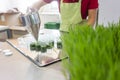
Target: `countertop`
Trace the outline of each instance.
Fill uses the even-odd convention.
[[[15,49],[12,47],[6,42],[0,42],[0,49],[4,50],[5,49],[10,49],[13,53],[13,55],[9,56],[5,56],[4,54],[0,52],[0,80],[65,80],[65,76],[63,74],[63,69],[61,65],[61,62],[58,62],[48,66],[44,67],[39,67],[34,64],[34,63],[29,60]]]

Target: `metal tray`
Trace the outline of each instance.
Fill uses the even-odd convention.
[[[33,55],[32,56],[27,53],[27,55],[24,51],[26,50],[23,50],[17,46],[13,44],[8,40],[7,39],[7,43],[8,43],[14,48],[27,58],[35,64],[40,67],[48,66],[49,65],[60,61],[68,58],[68,56],[64,56],[60,57],[62,53],[59,53],[59,57],[55,58],[50,58],[52,59],[44,63],[40,63],[38,59],[38,54],[36,55],[37,54]],[[49,59],[51,59],[47,56],[43,56],[46,57]]]

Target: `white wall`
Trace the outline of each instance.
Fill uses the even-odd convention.
[[[5,12],[10,6],[9,0],[3,0],[5,1],[1,0],[0,1],[0,12]]]
[[[6,12],[8,9],[17,8],[22,12],[25,13],[28,6],[35,2],[36,1],[38,0],[0,0],[0,12]]]
[[[9,0],[11,5],[11,8],[17,7],[22,13],[26,13],[26,11],[27,7],[34,3],[34,2],[38,0]]]
[[[120,0],[99,0],[99,18],[98,23],[101,24],[102,24],[106,26],[109,24],[107,23],[113,23],[111,22],[116,23],[119,21],[120,17]]]

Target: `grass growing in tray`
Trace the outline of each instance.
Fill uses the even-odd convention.
[[[96,29],[94,29],[88,26],[81,26],[77,25],[73,28],[71,28],[69,34],[64,34],[62,37],[63,48],[63,52],[67,54],[69,56],[69,60],[68,62],[64,62],[65,64],[64,63],[65,68],[69,71],[70,76],[70,80],[120,80],[120,23],[116,24],[110,24],[109,27],[99,26],[96,27]]]

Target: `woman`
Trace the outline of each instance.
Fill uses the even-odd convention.
[[[62,31],[68,31],[68,27],[72,24],[75,24],[80,23],[85,20],[87,21],[87,24],[93,26],[95,22],[97,14],[98,4],[98,0],[55,0],[58,1],[60,10],[61,16],[62,21],[60,29]],[[38,2],[37,2],[34,4],[33,4],[32,8],[39,10],[42,6],[51,2],[52,1],[56,1],[54,0],[38,0]]]

